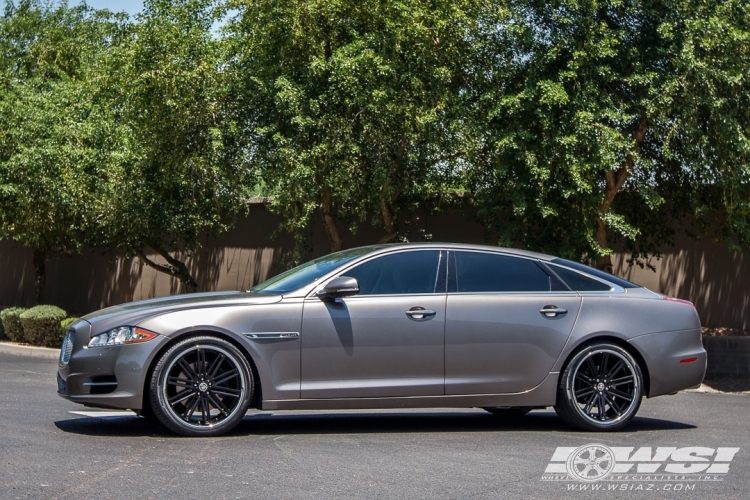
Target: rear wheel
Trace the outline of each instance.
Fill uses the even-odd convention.
[[[174,432],[187,436],[214,436],[224,434],[236,426],[246,413],[252,397],[254,385],[251,369],[242,353],[228,341],[214,337],[193,337],[178,343],[163,354],[156,365],[150,381],[150,403],[154,414],[162,424]]]
[[[633,419],[640,406],[643,393],[643,378],[639,365],[630,353],[615,344],[607,343],[596,343],[585,347],[575,354],[562,373],[557,392],[556,412],[567,423],[582,430],[595,431],[611,431],[623,428]]]

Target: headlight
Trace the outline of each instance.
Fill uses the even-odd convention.
[[[140,328],[132,327],[118,327],[106,332],[98,335],[91,338],[88,347],[100,347],[145,342],[151,340],[157,336],[157,334]]]

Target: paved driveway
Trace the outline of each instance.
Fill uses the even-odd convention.
[[[93,411],[60,399],[55,393],[55,361],[0,354],[0,498],[153,498],[157,499],[220,498],[544,498],[563,497],[634,498],[646,495],[653,498],[749,498],[750,489],[750,397],[743,395],[683,393],[644,401],[639,415],[627,431],[613,434],[579,433],[564,426],[551,411],[536,411],[521,420],[505,423],[480,410],[303,412],[250,413],[229,436],[211,439],[176,438],[158,425],[128,414]],[[613,472],[602,481],[543,480],[562,476],[544,472],[563,469],[572,449],[598,442],[614,452],[618,467],[630,465],[631,473],[657,466],[658,474],[621,475],[617,482]],[[665,472],[665,467],[697,467],[721,465],[728,473],[683,476]],[[740,447],[731,460],[717,461],[716,449]],[[684,447],[699,447],[698,451],[682,450],[682,462],[677,464],[670,452]],[[579,461],[590,458],[585,450],[578,455]]]

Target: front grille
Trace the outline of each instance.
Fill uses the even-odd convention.
[[[71,330],[66,332],[61,349],[60,357],[59,361],[60,365],[68,365],[72,352],[74,343],[75,332]]]

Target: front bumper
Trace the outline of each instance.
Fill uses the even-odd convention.
[[[83,322],[75,323],[73,348],[68,364],[59,361],[57,379],[59,395],[68,400],[88,406],[117,409],[141,409],[148,368],[159,350],[169,340],[161,335],[148,342],[116,346],[87,348],[91,335],[91,325]]]

